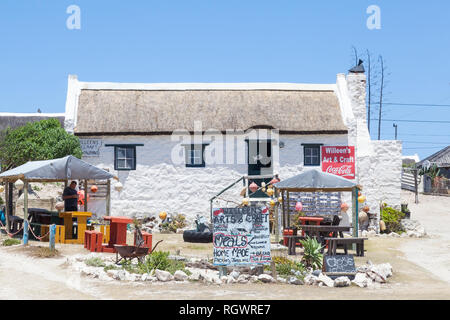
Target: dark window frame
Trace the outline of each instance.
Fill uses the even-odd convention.
[[[201,143],[197,144],[193,143],[191,144],[184,144],[185,150],[185,166],[188,168],[202,168],[206,167],[204,152],[207,145],[208,147],[209,143]],[[196,158],[195,157],[191,157],[192,155],[191,151],[199,151],[199,148],[195,148],[195,146],[201,146],[201,155],[200,153],[201,159],[201,163],[193,163],[192,159]]]
[[[321,164],[321,147],[324,145],[322,144],[302,144],[303,148],[303,165],[306,166],[310,167],[315,166],[320,166]],[[318,150],[317,161],[318,162],[312,162],[314,155],[307,155],[306,149],[316,149]],[[307,157],[312,160],[307,162]]]
[[[114,170],[121,171],[129,171],[136,170],[137,160],[137,156],[136,147],[139,146],[145,146],[142,144],[105,144],[105,147],[114,147]],[[129,158],[133,160],[131,168],[120,168],[118,165],[118,156],[118,152],[119,148],[128,149],[132,149],[132,158]]]

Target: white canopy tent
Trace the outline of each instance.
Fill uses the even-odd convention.
[[[4,172],[0,174],[0,182],[5,182],[7,187],[9,183],[13,183],[20,179],[24,182],[24,190],[28,190],[28,182],[64,182],[67,184],[67,180],[84,180],[85,194],[87,195],[87,179],[100,180],[108,180],[106,205],[107,215],[109,215],[110,199],[110,178],[118,179],[116,176],[102,169],[96,167],[71,155],[65,157],[51,160],[31,161],[13,169]],[[28,219],[28,192],[24,191],[24,218]],[[87,196],[85,196],[84,209],[87,212]],[[8,187],[4,189],[7,195],[10,190]],[[8,195],[5,200],[8,201]]]

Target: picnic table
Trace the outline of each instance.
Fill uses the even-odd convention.
[[[69,244],[82,244],[84,243],[86,227],[87,227],[87,218],[92,216],[92,212],[84,212],[73,211],[69,212],[60,212],[59,217],[64,219],[65,234],[65,238],[64,243]],[[76,218],[77,222],[77,236],[74,240],[73,235],[73,219]]]
[[[323,239],[327,236],[331,238],[337,238],[338,234],[343,239],[343,232],[347,232],[350,231],[350,226],[317,225],[300,225],[299,228],[302,229],[302,234],[304,233],[310,237],[314,237],[321,243],[325,246],[327,242]],[[297,240],[301,239],[305,239],[304,235],[292,235],[290,236],[286,236],[288,239],[288,255],[296,255],[295,249]]]
[[[321,223],[324,219],[323,217],[299,217],[299,221],[301,222],[301,225],[312,225],[310,224],[320,225]],[[306,231],[302,230],[302,236],[305,236],[305,232]]]

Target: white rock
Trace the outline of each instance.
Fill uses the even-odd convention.
[[[229,275],[227,278],[226,283],[229,284],[235,283],[237,281],[236,278],[235,280],[233,276]]]
[[[375,273],[379,275],[384,279],[383,282],[389,277],[392,276],[392,270],[393,272],[392,266],[388,263],[383,263],[385,264],[373,265],[369,270],[369,272],[371,272]]]
[[[288,281],[284,278],[279,277],[277,280],[280,284],[281,283],[286,284],[287,282]]]
[[[251,275],[253,276],[250,276],[249,280],[251,283],[255,283],[255,282],[259,281],[258,278],[259,277],[255,275]]]
[[[107,272],[106,272],[108,276],[112,278],[116,278],[117,274],[119,271],[120,270],[109,269],[111,270],[107,270]]]
[[[174,279],[177,281],[184,281],[188,279],[188,275],[184,272],[180,270],[177,270],[174,274]]]
[[[377,235],[376,231],[372,230],[371,230],[367,233],[367,237],[375,237]]]
[[[201,273],[197,271],[191,271],[191,275],[188,276],[188,279],[191,280],[195,281],[199,281],[201,276]]]
[[[307,275],[304,279],[305,284],[308,285],[315,285],[319,283],[318,277],[315,276],[311,274]]]
[[[258,276],[258,280],[259,280],[265,283],[274,282],[275,282],[275,279],[271,276],[266,274],[262,274]]]
[[[302,280],[296,277],[290,277],[288,281],[290,283],[288,284],[298,285],[302,285],[305,283]]]
[[[334,285],[334,281],[329,277],[322,273],[318,276],[318,280],[322,282],[327,286],[329,287],[333,287]]]
[[[345,287],[350,286],[351,282],[349,278],[344,276],[340,277],[339,277],[334,280],[334,287]]]
[[[362,288],[367,287],[369,280],[367,277],[366,273],[357,273],[352,283]]]
[[[399,234],[395,232],[391,232],[389,235],[390,237],[394,237],[397,238],[401,236]]]
[[[149,276],[149,274],[145,274],[147,273],[141,275],[140,281],[146,281]]]
[[[233,278],[237,280],[240,275],[240,273],[238,271],[234,270],[230,273],[230,276],[234,277]]]
[[[237,278],[238,283],[247,283],[248,281],[248,276],[244,274],[241,274],[238,278],[238,280]]]
[[[127,273],[125,279],[126,281],[130,281],[132,282],[136,281],[137,277],[137,275],[132,273]]]
[[[169,272],[157,269],[155,271],[155,275],[158,280],[163,282],[167,282],[168,281],[173,280],[173,277]]]
[[[364,230],[361,232],[361,237],[368,237],[368,231]]]

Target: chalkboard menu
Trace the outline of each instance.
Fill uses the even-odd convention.
[[[302,212],[307,216],[339,215],[341,210],[341,192],[289,192],[289,211],[291,215],[297,213],[295,206],[297,202],[301,202],[303,207]],[[285,194],[283,201],[287,201],[287,198]]]
[[[356,271],[353,255],[325,255],[324,258],[324,270],[325,272],[336,273],[355,273]]]
[[[269,209],[266,207],[244,207],[240,208],[223,208],[213,209],[213,251],[214,265],[225,266],[266,264],[271,263],[269,220]]]

